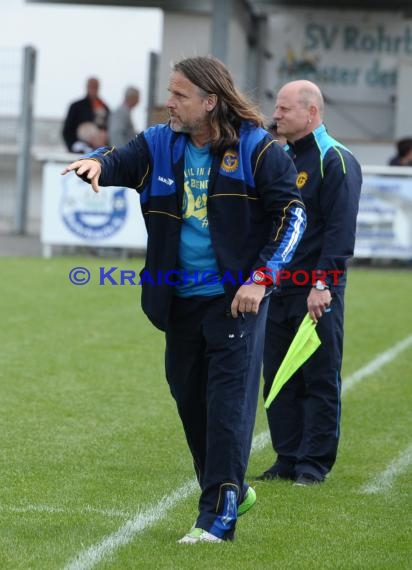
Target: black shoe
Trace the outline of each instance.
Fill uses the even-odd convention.
[[[267,470],[261,475],[256,477],[255,480],[261,481],[280,480],[278,479],[289,480],[295,480],[294,474],[283,469],[279,467],[279,466],[276,462],[272,467]]]
[[[306,486],[315,485],[323,482],[323,479],[316,478],[316,477],[311,474],[304,473],[300,475],[296,478],[294,485],[295,486]]]

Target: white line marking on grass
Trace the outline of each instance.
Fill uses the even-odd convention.
[[[262,432],[254,437],[253,439],[252,446],[252,452],[260,451],[261,450],[265,448],[266,446],[270,441],[270,435],[268,430],[264,431],[266,432]]]
[[[199,487],[196,478],[187,482],[169,496],[165,496],[156,504],[147,508],[145,511],[139,512],[131,519],[126,522],[119,530],[103,539],[99,544],[90,547],[81,552],[71,561],[65,566],[64,570],[90,570],[106,556],[112,553],[118,548],[126,545],[132,541],[136,535],[142,532],[165,517],[168,511],[180,502],[192,494]],[[252,447],[252,451],[258,451],[264,448],[270,440],[269,431],[264,431],[253,438]]]
[[[367,494],[375,494],[387,491],[391,488],[396,477],[397,477],[407,470],[407,469],[412,463],[412,443],[399,457],[391,462],[386,469],[374,478],[371,483],[365,485],[360,491]]]
[[[29,504],[24,506],[14,506],[0,505],[0,511],[5,512],[25,513],[36,512],[52,514],[57,513],[61,514],[62,513],[71,515],[74,514],[85,514],[89,513],[100,514],[107,517],[118,517],[125,518],[133,515],[128,511],[124,511],[117,509],[103,509],[97,508],[87,505],[80,509],[73,509],[62,507],[58,507],[46,505],[33,505]]]
[[[198,482],[194,479],[183,485],[170,495],[163,498],[156,504],[149,507],[144,511],[138,513],[123,525],[119,530],[103,539],[99,544],[90,547],[81,552],[70,562],[66,566],[64,570],[89,570],[107,555],[111,554],[118,548],[131,542],[136,535],[164,518],[168,511],[195,491]],[[342,387],[343,394],[359,382],[392,360],[401,352],[412,345],[412,335],[411,335],[374,359],[365,366],[347,378]],[[264,431],[253,438],[252,451],[262,450],[270,441],[269,431]]]
[[[412,335],[410,335],[386,351],[381,353],[374,359],[346,379],[342,387],[342,393],[347,391],[354,387],[357,383],[378,370],[393,360],[402,352],[411,346],[412,346]]]
[[[162,498],[157,504],[149,507],[145,510],[137,513],[134,517],[126,522],[119,530],[103,539],[99,544],[92,546],[81,552],[70,562],[65,566],[65,570],[88,570],[92,568],[106,556],[110,554],[120,547],[126,545],[133,540],[136,535],[152,525],[160,521],[170,509],[193,493],[198,486],[197,480],[194,479],[187,482],[171,494]]]

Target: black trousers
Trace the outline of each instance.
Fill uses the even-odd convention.
[[[220,297],[208,297],[174,298],[170,321],[166,333],[166,376],[180,416],[191,453],[201,490],[197,526],[219,535],[220,519],[225,509],[225,491],[236,497],[234,516],[225,512],[225,522],[232,516],[233,522],[228,525],[233,527],[236,520],[236,503],[241,503],[246,488],[244,479],[250,452],[258,398],[268,298],[262,301],[258,315],[246,314],[235,319],[229,315],[226,298]]]
[[[341,375],[343,335],[344,291],[334,292],[330,310],[319,319],[316,329],[321,342],[320,347],[283,387],[267,411],[267,415],[273,447],[277,455],[279,470],[292,477],[307,473],[321,480],[330,471],[336,459],[339,439],[339,431],[341,407]],[[268,394],[274,377],[301,322],[307,312],[307,292],[300,294],[284,296],[276,295],[271,296],[267,319],[264,355],[264,398]]]

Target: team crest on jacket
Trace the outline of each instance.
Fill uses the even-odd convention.
[[[309,177],[308,173],[304,171],[300,171],[297,176],[296,183],[297,187],[300,189],[305,185]]]
[[[223,157],[221,165],[222,169],[226,172],[233,172],[238,168],[239,164],[239,157],[237,152],[233,151],[226,151]]]

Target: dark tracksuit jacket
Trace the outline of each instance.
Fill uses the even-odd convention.
[[[359,164],[353,155],[346,148],[327,133],[325,126],[321,125],[312,133],[288,146],[287,151],[295,163],[298,174],[297,183],[306,207],[307,219],[307,227],[291,261],[286,268],[292,273],[299,270],[310,273],[314,270],[325,271],[328,275],[325,280],[332,290],[345,287],[346,281],[346,261],[353,255],[355,239],[356,223],[362,178]],[[312,280],[305,286],[298,285],[290,278],[280,280],[280,287],[285,293],[300,292],[305,288],[308,295]],[[303,280],[303,275],[295,275],[295,281]],[[342,273],[331,273],[338,270]]]
[[[305,227],[305,214],[299,191],[296,187],[296,171],[291,160],[263,129],[244,124],[241,133],[239,148],[214,157],[209,181],[207,206],[210,234],[219,269],[225,280],[224,285],[228,309],[239,286],[239,273],[246,281],[250,276],[250,271],[267,266],[274,274],[290,260]],[[115,185],[135,188],[140,194],[141,206],[148,233],[145,275],[151,275],[156,283],[142,282],[142,308],[154,325],[162,330],[166,329],[174,285],[162,281],[158,284],[157,275],[176,269],[182,217],[184,158],[187,135],[174,133],[166,123],[152,127],[140,134],[123,147],[104,151],[99,149],[87,156],[97,159],[103,165],[99,183],[103,186]]]
[[[119,185],[134,188],[140,193],[141,205],[148,233],[145,275],[152,275],[154,283],[142,278],[142,308],[153,324],[166,332],[166,374],[172,395],[175,399],[192,455],[201,489],[197,526],[222,537],[233,531],[237,513],[236,503],[242,502],[245,491],[244,479],[251,445],[259,389],[267,300],[263,301],[257,316],[248,313],[236,319],[226,316],[239,285],[239,279],[247,281],[252,270],[264,267],[274,274],[290,260],[305,227],[305,212],[296,183],[296,172],[293,162],[264,129],[242,124],[239,146],[213,158],[208,187],[207,210],[211,241],[225,290],[224,296],[178,298],[173,295],[173,285],[156,277],[177,268],[184,192],[185,149],[188,135],[173,132],[168,125],[158,125],[146,130],[123,147],[93,154],[102,164],[101,185]]]
[[[88,97],[86,97],[78,101],[73,102],[70,106],[62,128],[62,135],[68,151],[72,151],[72,145],[78,140],[77,131],[78,127],[83,123],[92,122],[90,123],[95,123],[95,116],[91,101]],[[101,102],[107,113],[108,118],[110,111],[106,104],[102,100]],[[107,129],[107,119],[105,124],[98,127]]]
[[[360,165],[350,151],[329,135],[323,123],[311,133],[285,148],[295,163],[298,174],[297,181],[307,211],[307,227],[291,261],[286,269],[291,275],[281,274],[277,289],[271,298],[268,313],[264,358],[265,398],[275,374],[300,323],[307,311],[306,301],[313,283],[319,276],[330,286],[332,297],[331,311],[318,320],[317,331],[322,342],[321,346],[308,361],[285,386],[268,410],[268,419],[273,443],[284,474],[290,476],[308,473],[320,479],[329,471],[336,458],[339,430],[340,406],[340,373],[342,361],[343,327],[343,300],[346,281],[346,265],[354,250],[356,223],[362,180]],[[296,464],[296,474],[290,471]],[[307,285],[299,285],[308,278]]]

